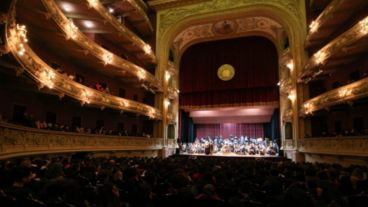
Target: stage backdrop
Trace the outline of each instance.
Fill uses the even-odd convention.
[[[221,135],[224,138],[229,138],[232,136],[237,136],[238,138],[241,136],[245,136],[257,138],[262,137],[263,139],[264,135],[264,131],[263,124],[261,123],[254,124],[236,123],[224,123],[222,124],[196,124],[196,134],[197,138],[200,138],[209,136],[213,138],[213,137]]]
[[[200,106],[210,106],[253,105],[273,103],[278,102],[279,97],[277,85],[278,79],[278,57],[276,49],[272,42],[263,37],[245,37],[241,38],[196,44],[187,49],[182,57],[180,65],[180,107]],[[230,81],[222,81],[217,76],[217,69],[224,64],[229,64],[233,66],[235,70],[235,76]]]

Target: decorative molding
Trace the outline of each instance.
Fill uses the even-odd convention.
[[[309,33],[307,34],[306,41],[305,41],[307,46],[311,43],[311,39],[313,39],[315,34],[318,34],[318,32],[317,32],[319,28],[323,28],[327,22],[331,20],[335,13],[339,8],[338,6],[342,4],[345,0],[334,0],[329,3],[329,4],[318,17],[314,20],[312,25],[310,27]]]
[[[206,41],[209,39],[213,40],[216,39],[222,39],[226,34],[226,38],[242,36],[251,32],[255,32],[264,33],[273,38],[273,40],[277,40],[282,27],[279,23],[269,18],[265,17],[241,17],[243,18],[230,19],[196,25],[191,26],[187,28],[178,34],[173,41],[174,49],[180,53],[191,45],[196,42],[201,42]]]
[[[167,98],[172,99],[170,100],[174,100],[178,99],[178,93],[179,95],[178,89],[172,87],[168,87],[167,90]]]
[[[153,32],[153,28],[149,18],[148,17],[146,12],[148,9],[147,5],[146,4],[143,0],[127,0],[132,7],[143,17],[145,22],[149,27],[151,32]]]
[[[212,0],[210,1],[200,2],[200,3],[174,8],[169,9],[159,12],[159,20],[160,18],[159,27],[159,34],[163,34],[166,29],[170,27],[177,22],[193,15],[201,15],[210,12],[220,11],[232,9],[237,9],[243,7],[250,6],[265,5],[269,5],[279,7],[283,7],[292,13],[295,18],[302,19],[302,14],[299,10],[299,1],[293,0]]]
[[[70,152],[87,151],[121,151],[152,150],[160,150],[166,148],[177,148],[176,140],[167,140],[160,138],[125,137],[89,134],[81,134],[77,133],[42,130],[19,126],[12,124],[0,122],[0,159],[5,158],[23,155],[50,153]]]
[[[290,150],[288,151],[294,151],[296,148],[294,142],[294,140],[290,139],[285,140],[287,139],[283,140],[282,145],[282,150],[286,151]]]
[[[132,44],[137,46],[141,51],[139,52],[146,55],[143,56],[147,56],[150,60],[150,62],[155,63],[156,59],[155,55],[150,47],[149,46],[149,50],[146,51],[145,46],[146,48],[148,44],[146,43],[141,39],[134,33],[129,29],[122,24],[112,15],[109,12],[105,7],[105,6],[100,3],[100,0],[84,0],[89,3],[90,7],[94,8],[97,13],[101,15],[105,21],[106,21],[111,25],[118,31],[119,31],[121,35],[130,40]],[[144,18],[146,23],[148,24],[151,31],[153,31],[153,29],[149,19],[148,18],[146,14],[143,10],[135,1],[136,0],[127,0],[128,3]]]
[[[300,112],[302,116],[303,115],[307,115],[312,113],[315,111],[335,105],[354,100],[368,96],[368,78],[363,79],[344,86],[331,90],[318,96],[308,100],[304,102]]]
[[[137,78],[139,82],[144,81],[149,83],[148,85],[158,90],[162,90],[162,86],[159,80],[154,76],[141,67],[130,62],[110,52],[91,40],[78,29],[63,13],[59,8],[57,4],[52,0],[42,0],[43,3],[48,12],[48,15],[52,18],[65,34],[66,38],[76,43],[90,54],[94,55],[94,56],[107,64],[110,64],[116,67],[121,69]]]
[[[27,72],[39,83],[39,88],[47,87],[64,95],[67,95],[81,101],[82,104],[90,104],[99,107],[107,107],[119,110],[129,111],[147,116],[151,118],[158,119],[162,117],[161,111],[156,108],[141,103],[104,93],[80,84],[57,72],[49,66],[38,56],[32,50],[27,43],[25,27],[19,26],[12,22],[7,28],[7,41],[10,50],[13,55]]]
[[[185,5],[197,3],[205,1],[210,1],[208,0],[148,0],[148,3],[151,8],[158,10],[168,9],[171,8]]]
[[[355,156],[368,156],[368,137],[340,137],[336,138],[314,138],[298,139],[298,151],[303,153],[324,154],[336,155]]]
[[[342,34],[337,37],[315,53],[313,55],[308,61],[305,66],[304,70],[299,76],[300,81],[307,82],[314,78],[323,72],[323,68],[327,63],[329,58],[334,57],[335,54],[341,56],[341,54],[347,54],[343,48],[350,47],[368,34],[368,17],[366,17],[360,21],[348,30]]]

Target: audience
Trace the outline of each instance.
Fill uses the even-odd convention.
[[[218,206],[232,207],[255,206],[304,206],[308,207],[319,206],[365,206],[368,200],[367,167],[353,165],[346,168],[336,164],[312,163],[296,163],[281,158],[261,159],[214,157],[173,156],[165,159],[161,158],[94,158],[76,154],[71,157],[33,158],[18,160],[4,160],[0,162],[0,206],[39,206],[92,207],[109,206],[113,207],[128,206],[132,207],[177,206],[181,207]]]

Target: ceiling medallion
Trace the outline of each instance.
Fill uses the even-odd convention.
[[[225,64],[221,65],[218,69],[217,74],[219,78],[220,79],[224,81],[228,81],[232,79],[234,77],[235,73],[234,67],[232,65],[228,64]]]

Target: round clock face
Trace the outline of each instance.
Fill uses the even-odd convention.
[[[218,69],[217,74],[219,78],[220,79],[224,81],[226,81],[230,80],[234,77],[235,73],[235,71],[232,65],[226,64],[221,65]]]

